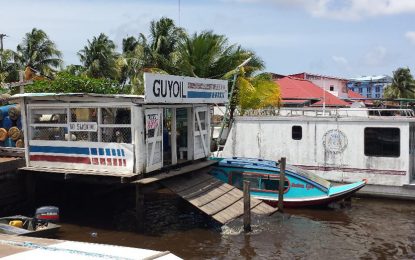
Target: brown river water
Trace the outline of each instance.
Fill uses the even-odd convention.
[[[286,209],[285,214],[277,213],[269,217],[252,218],[252,232],[246,234],[242,230],[242,221],[238,220],[222,227],[185,201],[164,189],[147,195],[146,204],[145,231],[136,231],[133,209],[134,201],[134,189],[123,189],[104,194],[89,187],[63,187],[48,185],[48,193],[39,194],[37,204],[54,203],[61,208],[62,228],[57,238],[62,239],[144,248],[162,251],[169,251],[185,259],[396,259],[415,259],[415,202],[367,198],[353,198],[351,207],[346,208],[302,209]],[[55,195],[52,200],[48,195],[51,189],[55,189]]]

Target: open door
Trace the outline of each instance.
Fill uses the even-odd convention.
[[[163,165],[163,137],[162,133],[163,129],[163,109],[158,108],[145,109],[146,139],[146,145],[147,157],[146,172],[149,172],[160,169]]]
[[[193,118],[194,126],[193,125],[194,132],[194,159],[198,159],[208,157],[210,148],[209,139],[209,134],[208,127],[209,123],[208,110],[207,106],[202,107],[194,107],[194,114]]]

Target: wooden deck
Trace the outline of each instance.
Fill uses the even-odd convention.
[[[185,176],[172,179],[163,180],[162,184],[183,198],[187,200],[193,205],[222,224],[225,224],[243,215],[243,192],[240,190],[230,185],[220,181],[205,172],[198,172],[189,176]],[[270,215],[278,210],[259,200],[251,198],[251,211],[253,214],[264,215]]]
[[[217,163],[216,161],[208,160],[206,161],[201,161],[194,163],[190,165],[187,165],[180,168],[171,170],[157,174],[153,176],[145,178],[132,182],[132,183],[141,185],[145,185],[157,182],[174,177],[185,174],[200,170],[201,170],[210,166]]]

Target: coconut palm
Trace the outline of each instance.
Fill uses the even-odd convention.
[[[391,84],[387,86],[384,92],[384,97],[389,98],[415,98],[415,82],[412,75],[411,76],[410,69],[408,68],[398,68],[397,70],[393,72],[393,76]]]
[[[39,29],[33,28],[31,32],[27,33],[26,34],[22,41],[17,47],[17,54],[15,57],[16,62],[18,62],[22,69],[29,67],[37,71],[46,76],[52,76],[61,66],[63,62],[61,59],[62,55],[54,42],[50,40],[48,36],[44,31]]]
[[[88,45],[78,52],[78,56],[80,57],[80,60],[86,70],[87,75],[94,78],[100,78],[117,79],[119,74],[118,66],[117,61],[118,63],[119,54],[115,50],[116,47],[113,41],[108,38],[105,34],[101,33],[98,37],[94,36],[92,41],[88,40]]]
[[[6,50],[0,50],[0,84],[2,83],[16,81],[18,80],[18,64],[14,62],[14,58],[15,54],[12,50]]]

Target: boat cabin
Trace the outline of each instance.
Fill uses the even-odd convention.
[[[366,179],[369,183],[362,191],[373,189],[369,192],[374,195],[399,195],[399,197],[415,197],[415,132],[415,118],[413,110],[403,109],[368,109],[364,108],[352,109],[329,109],[285,108],[278,111],[263,110],[259,111],[251,111],[235,118],[225,146],[222,152],[222,157],[242,157],[261,158],[275,161],[282,157],[286,157],[289,164],[314,172],[321,177],[331,181],[352,183]]]
[[[115,175],[148,173],[170,166],[208,157],[210,153],[210,105],[227,103],[227,81],[145,73],[145,95],[110,95],[75,93],[67,94],[45,93],[30,93],[15,95],[21,102],[25,143],[26,163],[28,168],[38,168],[80,170]]]

